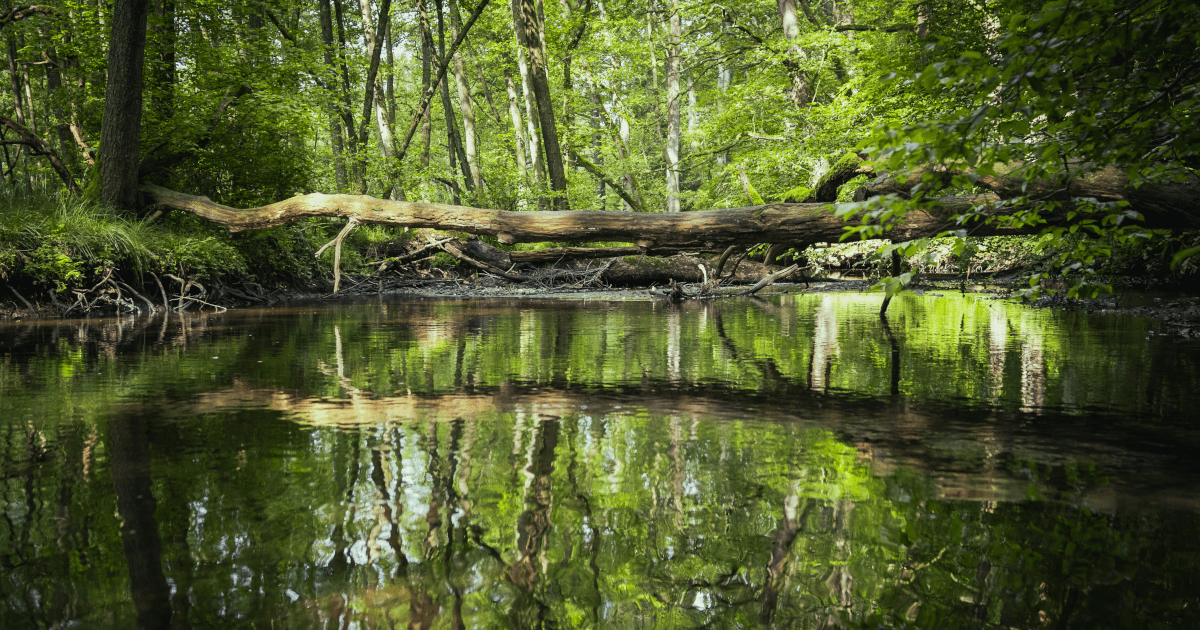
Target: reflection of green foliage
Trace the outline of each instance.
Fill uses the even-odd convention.
[[[1121,625],[1194,625],[1197,599],[1188,579],[1200,555],[1192,536],[1200,521],[1193,513],[1100,514],[1078,505],[1107,483],[1103,469],[1081,459],[1025,453],[996,460],[948,430],[925,440],[929,456],[958,470],[988,469],[983,481],[1018,489],[991,502],[946,499],[944,481],[900,465],[890,472],[812,417],[817,403],[834,405],[829,417],[872,417],[875,402],[853,407],[847,400],[889,397],[892,346],[874,326],[878,297],[845,294],[776,297],[770,309],[739,302],[671,308],[653,303],[535,306],[403,303],[169,320],[165,334],[192,329],[187,346],[153,342],[157,319],[119,346],[121,321],[98,322],[88,335],[105,351],[72,341],[65,326],[56,341],[0,363],[0,462],[9,521],[0,521],[0,558],[22,558],[0,576],[4,618],[27,619],[30,601],[7,596],[35,586],[45,603],[68,599],[73,606],[37,608],[50,621],[134,620],[126,562],[117,532],[108,426],[117,413],[146,415],[164,568],[186,600],[176,599],[179,625],[316,626],[340,613],[368,628],[425,600],[448,612],[459,597],[467,626],[501,627],[535,609],[560,626],[756,627],[772,609],[776,627],[811,627],[832,616],[849,627],[1033,627],[1042,617],[1080,628],[1119,618]],[[1146,383],[1122,383],[1154,358],[1131,350],[1113,358],[1113,344],[1143,337],[1147,323],[1094,321],[980,297],[897,296],[891,318],[901,343],[901,394],[906,406],[968,398],[1011,410],[1027,404],[1023,371],[1038,348],[1046,405],[1106,404],[1151,416]],[[1183,358],[1160,387],[1177,399],[1194,380],[1195,360]],[[518,540],[540,531],[530,582],[517,582]],[[710,397],[655,399],[688,387],[722,389]],[[807,391],[814,368],[826,379],[829,395]],[[463,406],[442,405],[440,396],[454,394]],[[773,609],[765,602],[769,584],[777,591]],[[570,408],[546,410],[564,395]]]

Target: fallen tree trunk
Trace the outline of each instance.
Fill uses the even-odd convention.
[[[666,256],[681,253],[681,248],[654,248],[649,250],[634,246],[622,247],[559,247],[528,251],[515,251],[507,253],[512,263],[523,263],[540,264],[562,262],[584,259],[606,258],[637,255]]]
[[[1033,200],[1070,203],[1072,199],[1089,198],[1102,202],[1128,201],[1131,209],[1143,214],[1146,227],[1173,229],[1200,229],[1200,178],[1185,173],[1182,181],[1168,184],[1150,183],[1133,187],[1125,171],[1113,166],[1091,171],[1084,164],[1073,164],[1072,168],[1080,174],[1067,181],[1029,180],[1021,176],[1021,165],[1007,165],[999,175],[977,177],[973,184],[988,191],[998,199],[1011,199],[1026,196]],[[891,194],[908,197],[925,174],[933,173],[943,185],[949,185],[955,175],[971,175],[972,171],[919,169],[905,175],[885,174],[855,191],[855,201],[861,201],[870,197]]]
[[[644,251],[659,248],[717,249],[725,246],[764,243],[784,243],[801,248],[814,243],[839,241],[847,224],[833,213],[834,203],[769,204],[738,208],[675,213],[652,213],[583,211],[515,212],[430,203],[384,200],[362,195],[308,194],[257,208],[241,210],[218,204],[210,200],[148,184],[141,188],[149,201],[164,208],[185,211],[223,225],[232,232],[277,226],[312,217],[342,217],[366,223],[457,231],[494,236],[504,245],[522,242],[633,242]],[[1038,232],[1047,225],[1068,225],[1077,206],[1068,200],[1058,210],[1042,213],[1043,225],[1011,228],[977,222],[963,226],[955,222],[955,217],[982,205],[998,202],[1001,196],[992,193],[936,198],[929,209],[911,211],[896,228],[882,236],[896,241],[934,236],[946,230],[966,227],[973,236],[1029,234]],[[1145,212],[1147,228],[1200,228],[1195,199],[1200,199],[1200,185],[1185,183],[1177,190],[1132,191],[1131,199],[1146,199],[1154,211]],[[1018,206],[993,210],[991,216],[1012,214],[1026,209]]]

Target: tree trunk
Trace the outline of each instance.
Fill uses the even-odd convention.
[[[530,75],[537,107],[547,168],[552,190],[558,193],[554,198],[554,208],[561,210],[570,209],[566,195],[567,183],[554,115],[541,30],[542,26],[534,0],[521,0],[521,23],[518,28],[523,28],[530,64]]]
[[[394,57],[394,48],[396,41],[392,35],[392,27],[390,19],[386,28],[385,40],[387,71],[385,92],[387,107],[387,117],[389,127],[393,129],[395,124],[396,104],[394,88],[394,76],[395,72]]]
[[[348,191],[348,184],[345,160],[343,154],[343,129],[338,115],[339,105],[337,97],[331,92],[331,100],[327,105],[329,120],[331,147],[334,159],[335,183],[338,192]],[[321,24],[324,62],[330,68],[329,76],[333,78],[331,89],[336,89],[337,81],[337,65],[334,60],[334,54],[333,24],[330,0],[319,0],[319,17]]]
[[[347,43],[345,31],[345,19],[341,0],[332,0],[338,35],[338,61],[341,71],[341,104],[340,113],[347,140],[346,152],[353,156],[350,166],[356,189],[364,190],[366,186],[364,157],[360,152],[360,145],[352,111],[347,53]]]
[[[687,80],[688,104],[688,131],[690,139],[690,149],[697,152],[700,148],[698,139],[699,125],[699,114],[695,84],[694,75],[690,72]]]
[[[460,165],[465,185],[469,191],[474,191],[474,182],[458,128],[449,92],[448,81],[443,81],[440,85],[443,108],[447,131],[447,138],[450,150],[450,166],[453,171],[456,165]],[[444,13],[442,0],[435,0],[435,6],[438,12],[438,40],[440,65],[451,61],[446,52],[444,33]]]
[[[126,210],[136,210],[138,199],[139,140],[142,106],[143,67],[147,16],[147,0],[115,0],[107,67],[108,75],[105,97],[105,109],[102,125],[100,157],[101,199],[112,206]]]
[[[805,72],[800,69],[799,61],[805,58],[804,50],[794,42],[799,37],[799,21],[796,4],[796,0],[777,0],[777,4],[785,37],[789,42],[788,58],[785,62],[785,66],[792,72],[792,84],[790,92],[791,100],[798,106],[806,106],[812,101],[809,78]]]
[[[533,81],[530,73],[528,45],[523,24],[521,0],[511,0],[511,6],[514,22],[514,30],[518,43],[517,63],[522,82],[522,88],[526,106],[528,134],[528,146],[530,154],[530,165],[534,172],[534,180],[539,188],[545,183],[545,170],[541,140],[540,118],[538,114],[536,99],[534,95]],[[543,199],[539,199],[540,209],[548,209]]]
[[[634,175],[629,163],[630,151],[629,139],[630,129],[627,121],[624,116],[618,113],[619,126],[614,125],[603,105],[601,93],[588,65],[585,60],[581,60],[581,67],[592,94],[592,103],[599,106],[600,122],[607,128],[623,169],[621,180],[621,186],[613,186],[625,201],[624,210],[639,210],[643,204]],[[613,108],[619,110],[620,103],[618,98]],[[584,168],[590,171],[587,165],[583,164]],[[637,203],[630,203],[631,199]]]
[[[11,81],[15,118],[16,121],[25,126],[29,126],[29,118],[26,113],[25,109],[21,78],[21,73],[17,65],[16,56],[17,48],[15,40],[10,34],[7,38],[7,58]]]
[[[475,118],[474,104],[468,84],[461,52],[456,51],[453,60],[453,71],[457,87],[460,108],[463,118],[463,134],[465,157],[464,175],[471,179],[471,188],[477,189],[482,187],[482,181],[479,169],[476,143]],[[457,0],[449,0],[449,6],[452,36],[458,38],[462,28],[461,19],[459,13]]]
[[[724,102],[733,77],[732,69],[723,61],[718,64],[717,77],[717,84],[718,94],[716,106],[718,116],[723,115],[725,106]],[[726,165],[729,161],[729,152],[725,151],[717,155],[716,161],[718,165]],[[726,21],[722,23],[722,31],[727,30],[730,26],[730,22]]]
[[[383,92],[378,80],[378,70],[381,62],[382,48],[390,16],[390,0],[382,0],[377,27],[372,31],[373,22],[369,0],[360,0],[360,8],[363,20],[364,43],[370,54],[368,71],[364,88],[364,101],[362,126],[359,135],[359,145],[366,146],[368,136],[368,121],[373,114],[375,125],[378,133],[381,153],[388,165],[389,179],[390,180],[391,160],[394,155],[394,149],[391,131],[387,121]],[[365,186],[360,190],[365,194],[366,190]]]
[[[186,211],[222,224],[232,232],[276,226],[315,216],[355,218],[360,222],[459,231],[494,236],[503,244],[522,242],[633,242],[642,248],[685,247],[709,250],[733,244],[786,243],[801,249],[815,242],[838,242],[847,224],[833,213],[833,204],[770,204],[740,208],[679,213],[639,213],[589,211],[526,213],[412,202],[379,200],[364,196],[311,194],[248,210],[233,209],[208,200],[148,184],[140,188],[152,202],[168,208]],[[1132,209],[1145,214],[1145,228],[1200,229],[1200,181],[1129,188],[1122,172],[1114,168],[1103,171],[1089,182],[1080,182],[1069,191],[1073,197],[1093,197],[1103,200],[1129,200]],[[935,236],[944,231],[965,228],[974,236],[1032,234],[1048,226],[1069,225],[1081,206],[1066,199],[1058,210],[1041,213],[1044,224],[1014,228],[974,221],[961,226],[955,218],[983,204],[1000,200],[995,193],[936,198],[929,210],[912,210],[896,228],[879,236],[897,241]],[[992,211],[991,217],[1009,216],[1029,209],[1019,205]],[[1007,181],[1002,188],[1016,185]]]
[[[682,32],[680,10],[677,1],[672,1],[670,7],[671,14],[668,23],[667,92],[668,118],[668,128],[666,148],[667,166],[666,175],[667,191],[666,212],[680,212],[680,174],[679,170],[681,135],[681,74],[680,41]]]
[[[157,59],[153,66],[152,77],[154,88],[151,98],[153,108],[161,121],[169,121],[174,115],[174,93],[176,81],[176,42],[177,32],[175,22],[175,4],[173,0],[159,0],[155,6],[155,14],[158,19],[152,30],[157,38]]]
[[[434,46],[431,36],[431,29],[426,8],[425,0],[418,0],[417,4],[419,19],[419,27],[421,31],[422,53],[422,94],[430,94],[432,79],[431,72],[433,64]],[[431,138],[431,117],[427,108],[421,115],[421,134],[422,150],[420,159],[422,166],[428,167],[430,160]]]
[[[515,145],[516,162],[522,181],[528,181],[528,168],[526,163],[525,144],[522,129],[523,123],[515,86],[510,68],[506,67],[505,72],[506,87],[509,104],[509,112],[513,126]]]
[[[63,90],[59,65],[64,62],[58,58],[55,50],[52,46],[46,54],[51,62],[46,68],[46,97],[50,104],[48,109],[53,117],[52,125],[56,130],[59,141],[59,154],[62,158],[65,166],[73,172],[77,172],[78,161],[75,144],[70,131],[70,121],[68,113],[61,105],[62,101],[60,94]]]

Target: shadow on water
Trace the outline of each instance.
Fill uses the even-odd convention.
[[[81,320],[0,325],[0,474],[4,502],[0,522],[0,625],[7,629],[82,625],[120,627],[666,627],[1176,627],[1196,625],[1200,475],[1191,464],[1196,447],[1197,347],[1156,339],[1153,322],[1034,310],[976,296],[898,296],[881,326],[876,297],[846,294],[683,304],[527,301],[366,303],[136,319]]]

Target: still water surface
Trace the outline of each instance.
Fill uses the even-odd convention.
[[[68,627],[279,628],[483,628],[1200,627],[1200,344],[1156,335],[1160,325],[1147,320],[1036,310],[985,296],[929,293],[897,297],[887,329],[879,325],[878,294],[787,295],[710,303],[515,301],[383,301],[137,319],[104,319],[0,324],[0,628]]]

